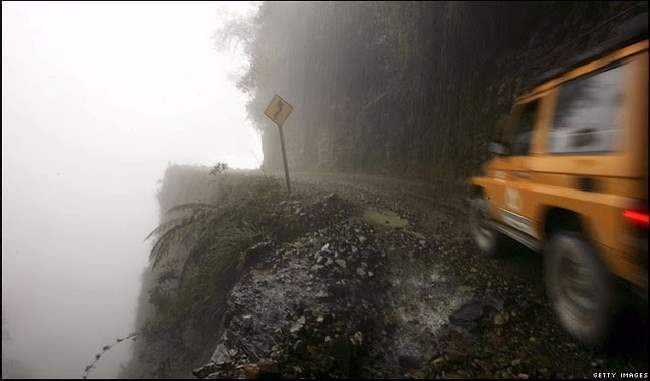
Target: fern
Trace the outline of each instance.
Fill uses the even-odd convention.
[[[146,236],[145,241],[149,239],[155,235],[160,235],[160,234],[177,225],[182,224],[184,220],[189,220],[189,218],[187,217],[179,217],[174,219],[173,219],[164,223],[163,223],[157,227]]]
[[[234,176],[220,176],[218,186],[213,188],[216,192],[210,198],[214,203],[195,202],[174,206],[161,215],[170,219],[158,225],[146,238],[154,240],[150,255],[152,268],[160,273],[150,295],[150,301],[156,310],[156,317],[141,331],[146,341],[158,344],[175,352],[190,354],[194,357],[201,355],[199,349],[211,344],[216,338],[212,336],[214,322],[222,315],[225,308],[227,294],[247,263],[247,249],[267,236],[266,227],[272,219],[274,207],[285,196],[279,180],[257,176]],[[173,364],[164,372],[175,372],[179,365]],[[165,266],[175,271],[166,273]],[[156,365],[157,370],[161,370],[162,365]]]
[[[150,260],[153,260],[152,269],[154,269],[159,262],[168,255],[172,244],[179,241],[183,236],[187,227],[195,222],[195,218],[188,218],[170,228],[163,234],[158,239],[154,245],[150,253]]]
[[[117,344],[129,339],[133,339],[135,341],[139,333],[134,332],[122,338],[117,338],[115,344],[105,345],[102,348],[101,352],[94,354],[94,361],[89,364],[85,367],[82,375],[82,379],[87,379],[90,371],[94,368],[96,364],[100,359],[103,354],[113,348]]]
[[[218,206],[210,204],[202,203],[188,203],[186,204],[182,204],[174,207],[170,209],[166,212],[166,215],[172,214],[174,212],[186,210],[197,211],[195,210],[210,209],[216,209],[219,207]]]
[[[168,255],[173,244],[192,237],[197,243],[190,252],[188,259],[199,254],[198,248],[202,249],[216,239],[222,240],[229,247],[236,247],[238,242],[262,236],[262,230],[245,222],[241,227],[225,228],[218,236],[214,233],[219,223],[231,214],[230,208],[226,207],[219,208],[214,205],[197,203],[180,205],[169,210],[169,212],[185,210],[191,212],[190,217],[179,217],[164,223],[155,228],[145,239],[149,239],[154,236],[158,237],[150,252],[150,257],[153,269]],[[240,203],[231,203],[233,207]],[[244,202],[241,208],[247,208]],[[253,201],[254,196],[248,198]]]

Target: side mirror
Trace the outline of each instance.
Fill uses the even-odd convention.
[[[497,142],[490,142],[488,146],[488,151],[499,156],[503,156],[508,154],[508,149],[504,144]]]

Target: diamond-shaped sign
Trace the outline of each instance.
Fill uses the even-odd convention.
[[[287,102],[278,95],[276,94],[273,98],[268,106],[265,111],[265,115],[275,122],[279,127],[282,127],[284,123],[294,108]]]

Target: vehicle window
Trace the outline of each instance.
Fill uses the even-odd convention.
[[[515,123],[514,135],[511,150],[511,154],[516,156],[527,155],[529,152],[536,118],[538,110],[539,101],[533,101],[523,106],[524,107]]]
[[[617,127],[616,116],[623,99],[623,90],[621,85],[622,71],[623,66],[619,65],[600,72],[573,80],[562,86],[559,90],[554,122],[549,133],[548,152],[553,153],[605,152],[613,150]]]
[[[496,123],[494,132],[492,140],[500,143],[504,143],[508,141],[507,137],[508,127],[510,120],[510,115],[508,112],[507,114],[503,114],[499,116]]]

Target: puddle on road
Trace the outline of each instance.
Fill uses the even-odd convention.
[[[473,297],[474,289],[457,285],[442,274],[436,272],[428,273],[424,271],[416,272],[398,282],[394,282],[389,294],[395,308],[392,318],[396,326],[391,347],[398,353],[412,353],[423,358],[430,358],[436,353],[439,330],[448,324],[450,315]]]
[[[368,209],[363,213],[363,219],[370,224],[378,227],[397,228],[404,228],[408,226],[408,220],[402,218],[397,214],[390,210],[384,209],[380,210]]]
[[[411,309],[402,311],[401,317],[404,322],[417,321],[420,326],[428,328],[429,332],[434,333],[444,324],[448,322],[449,316],[462,305],[473,298],[475,291],[472,287],[455,285],[445,276],[437,272],[433,272],[428,276],[412,276],[398,284],[396,290],[400,290],[396,294],[397,299],[402,301],[403,305],[411,306]]]

